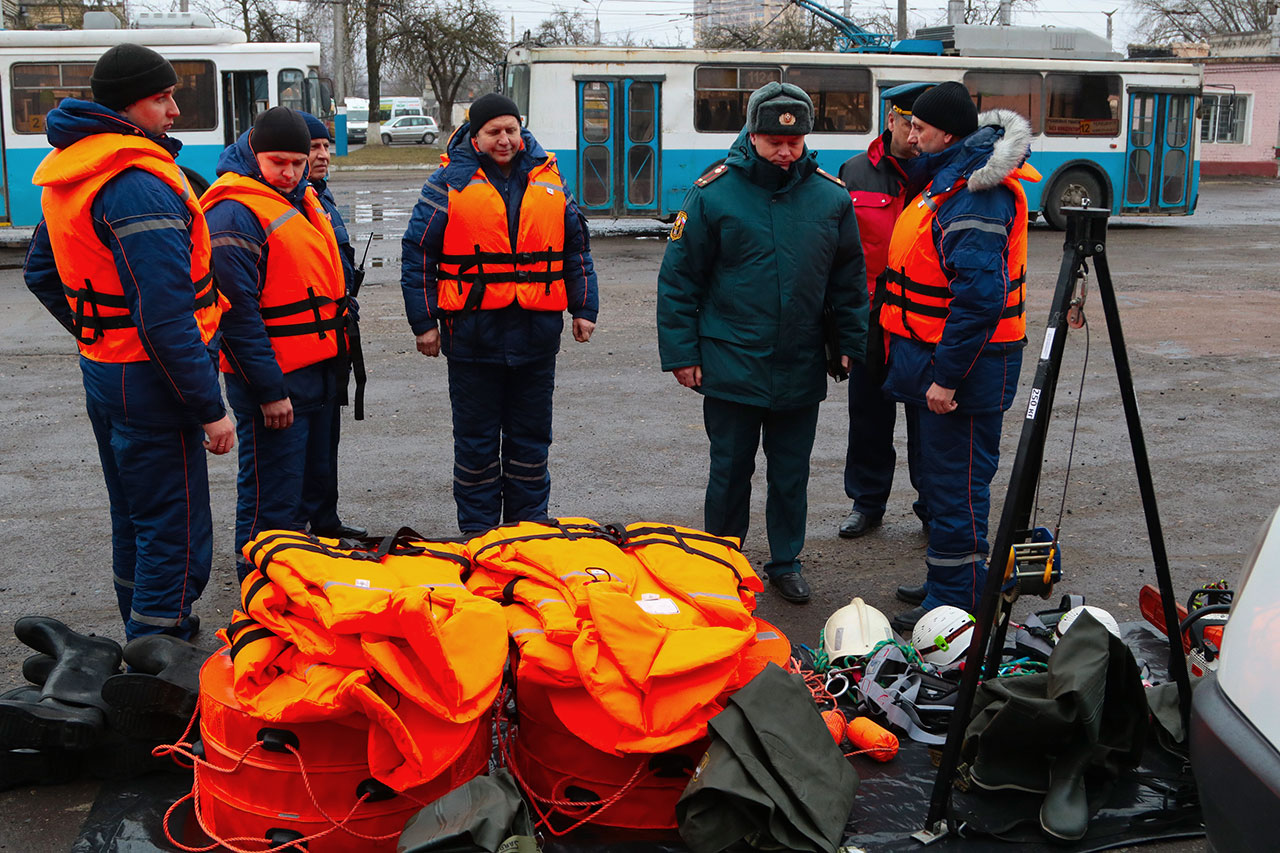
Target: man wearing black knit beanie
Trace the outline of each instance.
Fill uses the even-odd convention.
[[[581,344],[590,341],[597,316],[598,296],[586,222],[565,185],[556,162],[522,126],[519,108],[510,98],[492,92],[473,101],[468,118],[449,140],[446,163],[428,178],[402,241],[401,282],[406,312],[418,352],[428,357],[446,356],[454,442],[453,492],[460,531],[471,535],[505,522],[547,519],[551,483],[548,464],[556,360],[567,310],[572,317],[572,337]]]
[[[238,573],[242,581],[250,570],[244,547],[265,529],[305,531],[310,521],[307,495],[336,490],[336,462],[330,461],[336,447],[331,434],[337,416],[339,383],[345,379],[347,299],[344,272],[334,228],[307,176],[311,133],[301,112],[278,106],[259,115],[251,128],[222,153],[217,169],[219,177],[202,198],[212,233],[214,271],[232,306],[224,319],[221,364],[240,442],[235,539]]]
[[[1039,181],[1039,174],[1026,162],[1031,134],[1027,119],[1009,110],[994,110],[979,116],[965,85],[948,81],[921,93],[913,104],[909,142],[919,153],[907,169],[913,187],[925,186],[897,218],[890,242],[880,323],[889,340],[888,374],[884,386],[885,396],[907,404],[917,424],[922,498],[930,514],[925,584],[899,586],[897,596],[915,607],[893,617],[893,627],[906,636],[930,609],[948,604],[975,613],[987,570],[990,484],[998,466],[1002,417],[1014,399],[1025,338],[1025,311],[1028,209],[1022,181]]]
[[[175,160],[182,143],[166,135],[181,113],[173,97],[178,78],[169,62],[150,48],[128,43],[112,47],[97,61],[90,79],[94,102],[66,98],[46,116],[46,133],[54,149],[36,171],[33,182],[41,187],[44,218],[36,230],[25,270],[26,285],[78,342],[88,413],[106,481],[112,522],[112,562],[116,599],[127,639],[161,633],[187,639],[197,630],[191,607],[206,585],[211,569],[212,530],[205,451],[222,455],[235,445],[234,425],[224,409],[212,347],[225,303],[210,282],[210,231],[189,182]]]

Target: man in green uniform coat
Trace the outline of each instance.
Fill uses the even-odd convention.
[[[850,196],[838,179],[821,170],[804,140],[813,125],[813,105],[803,90],[791,84],[769,83],[750,96],[746,126],[721,165],[697,181],[675,222],[659,276],[657,322],[662,370],[673,372],[680,384],[704,394],[704,423],[710,442],[710,471],[705,502],[705,528],[713,534],[746,537],[749,521],[751,479],[762,434],[767,466],[766,521],[771,556],[764,571],[782,598],[795,603],[806,603],[811,592],[798,559],[805,537],[809,465],[820,405],[827,391],[823,330],[823,301],[831,307],[839,335],[839,351],[845,367],[862,358],[868,319],[863,255]]]

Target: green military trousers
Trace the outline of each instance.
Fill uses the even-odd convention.
[[[749,528],[751,481],[762,434],[766,463],[766,525],[771,557],[764,570],[769,577],[800,570],[797,558],[804,546],[807,510],[807,488],[811,453],[815,438],[819,404],[781,411],[707,396],[704,400],[704,424],[710,443],[710,470],[705,500],[704,526],[711,534],[734,536],[744,540]]]

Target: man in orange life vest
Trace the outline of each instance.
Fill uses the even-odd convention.
[[[212,531],[205,450],[220,455],[235,446],[234,427],[223,406],[215,362],[220,318],[225,305],[210,277],[210,238],[203,213],[175,158],[182,144],[166,134],[180,114],[172,96],[179,79],[170,64],[156,52],[132,43],[110,48],[96,64],[90,81],[94,102],[66,98],[45,119],[53,151],[38,168],[33,182],[43,187],[43,221],[38,226],[26,261],[26,285],[78,342],[89,420],[96,438],[110,502],[114,583],[127,638],[160,632],[188,639],[198,624],[189,611],[208,580],[211,565]]]
[[[282,106],[263,112],[235,144],[224,150],[218,165],[219,178],[202,197],[212,237],[213,268],[232,305],[223,320],[222,368],[240,442],[236,529],[237,569],[242,580],[249,570],[242,558],[243,546],[264,529],[305,530],[309,521],[303,499],[309,482],[333,477],[331,432],[345,347],[345,278],[334,231],[315,192],[305,180],[312,137],[301,114]]]
[[[453,134],[441,167],[427,181],[402,241],[402,288],[407,313],[418,351],[427,356],[447,355],[454,444],[453,489],[460,529],[468,534],[505,522],[546,519],[550,492],[548,464],[556,360],[566,308],[571,314],[574,340],[588,343],[596,323],[598,298],[585,221],[562,181],[555,161],[521,125],[519,108],[512,100],[491,92],[472,103],[468,120]]]
[[[891,490],[896,460],[893,437],[898,403],[885,399],[881,387],[884,377],[885,347],[877,318],[876,281],[885,268],[890,238],[897,218],[903,208],[906,174],[902,164],[916,154],[908,140],[911,128],[911,110],[917,96],[933,84],[907,83],[884,91],[886,131],[864,152],[845,162],[838,175],[848,188],[857,218],[866,266],[866,280],[871,303],[866,362],[850,366],[848,390],[849,430],[844,477],[845,493],[854,502],[851,511],[838,528],[840,538],[852,539],[866,535],[881,524]],[[919,492],[918,471],[920,466],[914,409],[906,406],[907,452],[911,485]],[[917,499],[912,508],[927,530],[928,516],[923,499]]]
[[[917,606],[892,618],[893,628],[906,634],[928,610],[947,603],[973,613],[985,581],[990,484],[998,464],[1003,413],[1013,403],[1025,340],[1025,298],[1027,203],[1020,181],[1040,178],[1026,162],[1031,135],[1028,121],[1010,110],[994,110],[979,116],[965,86],[949,81],[920,94],[913,106],[911,142],[921,153],[907,165],[909,202],[896,222],[889,248],[880,325],[891,336],[886,395],[916,409],[920,449],[922,493],[930,515],[925,585],[898,588],[898,598]]]

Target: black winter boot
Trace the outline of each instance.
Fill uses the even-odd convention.
[[[106,706],[101,697],[101,685],[120,668],[121,650],[118,644],[107,638],[79,634],[54,618],[30,616],[19,619],[14,628],[15,635],[26,645],[55,659],[36,702],[29,699],[0,699],[0,749],[51,749],[84,750],[100,737],[104,727]]]
[[[50,673],[56,664],[56,658],[43,653],[38,653],[25,658],[22,665],[22,674],[27,681],[34,685],[44,686]]]
[[[200,667],[214,653],[168,635],[151,635],[134,639],[124,649],[124,659],[132,671],[111,677],[102,687],[102,697],[109,705],[108,714],[112,728],[124,734],[157,742],[173,742],[181,735],[195,711],[198,699]]]
[[[0,791],[22,786],[63,784],[76,778],[81,771],[79,753],[71,753],[55,749],[43,749],[18,748],[14,749],[0,749]],[[39,701],[41,692],[38,687],[24,686],[0,694],[0,701],[9,700],[32,703]]]

